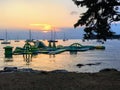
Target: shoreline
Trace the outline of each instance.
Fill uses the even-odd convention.
[[[120,72],[120,71],[116,70],[118,69],[112,68],[106,68],[102,69],[97,72],[80,72],[72,71],[68,71],[64,69],[58,69],[49,71],[41,70],[35,70],[31,68],[25,68],[19,69],[16,67],[4,67],[3,70],[0,70],[0,73],[10,73],[19,72],[23,72],[36,73],[72,73],[70,72],[75,73],[95,73],[104,72],[113,71]],[[82,64],[78,64],[79,66],[78,67],[80,68]],[[77,66],[77,65],[76,64],[76,66]]]
[[[36,72],[28,72],[29,70],[25,72],[26,71],[15,71],[9,72],[5,71],[4,74],[2,71],[0,74],[0,90],[119,90],[120,86],[120,71],[118,71],[115,69],[104,69],[96,73],[82,73],[72,72],[68,72],[65,70],[57,70],[48,72],[46,71],[38,71],[32,70]]]

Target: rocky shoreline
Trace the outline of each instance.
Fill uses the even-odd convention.
[[[94,73],[85,73],[69,72],[65,70],[61,70],[47,71],[40,71],[29,69],[31,68],[18,69],[15,67],[6,67],[1,71],[0,72],[0,90],[119,90],[120,86],[120,72],[115,69],[105,69],[98,71],[100,72]]]
[[[44,73],[42,74],[49,73],[71,73],[69,71],[65,70],[60,70],[62,69],[58,70],[47,71],[41,70],[34,70],[31,68],[25,68],[19,69],[16,67],[4,67],[4,69],[0,71],[0,73],[10,73],[14,72],[12,73],[17,72],[23,72],[36,73]],[[104,72],[113,71],[120,72],[116,69],[112,68],[105,68],[107,69],[103,69],[98,72],[99,73],[100,72]],[[81,64],[77,64],[76,66],[80,68],[81,67],[85,65]],[[98,63],[94,64],[89,64],[92,65],[97,65]],[[75,72],[73,73],[77,73],[79,72]]]
[[[68,71],[66,70],[56,70],[50,71],[38,70],[34,70],[31,68],[25,68],[19,69],[16,67],[4,67],[4,69],[0,71],[0,73],[12,73],[17,72],[15,73],[19,72],[23,72],[36,73],[68,73]]]

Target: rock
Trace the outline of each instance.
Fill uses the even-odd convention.
[[[48,71],[38,70],[34,70],[35,73],[42,74],[48,74],[49,72]]]
[[[22,68],[24,69],[19,69],[19,71],[24,72],[33,72],[35,71],[31,68]]]
[[[51,73],[68,73],[68,71],[66,70],[53,70],[55,71],[51,71]]]
[[[46,71],[41,71],[41,74],[48,74],[48,72]]]
[[[17,71],[17,67],[4,67],[4,72],[13,72]]]
[[[76,66],[80,68],[85,65],[83,64],[77,64]]]
[[[93,65],[100,65],[102,63],[88,63],[90,64],[85,64],[90,66]]]
[[[98,72],[104,72],[115,71],[119,71],[116,69],[112,69],[114,68],[109,69],[111,68],[105,68],[107,69],[103,69]]]

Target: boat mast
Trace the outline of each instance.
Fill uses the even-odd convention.
[[[5,32],[5,38],[7,42],[7,29]]]
[[[55,28],[53,32],[54,32],[54,37],[53,38],[55,42],[56,35]]]
[[[31,41],[31,30],[29,30],[29,38]]]
[[[51,29],[51,40],[53,40],[53,31]]]

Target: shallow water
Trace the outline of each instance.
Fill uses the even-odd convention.
[[[83,45],[103,45],[107,48],[104,50],[91,50],[83,52],[77,52],[77,54],[71,54],[68,52],[64,52],[60,54],[54,55],[39,54],[32,57],[31,61],[27,62],[24,59],[22,55],[13,55],[13,58],[4,58],[4,51],[3,47],[7,46],[2,44],[0,46],[0,70],[7,66],[15,66],[19,68],[32,68],[36,70],[44,70],[49,71],[59,69],[64,69],[69,71],[84,72],[97,72],[102,69],[107,68],[115,68],[119,70],[120,70],[120,40],[109,40],[103,44],[99,43],[95,41],[90,41],[82,42],[82,40],[69,40],[64,42],[61,40],[59,40],[57,44],[57,45],[61,45],[68,46],[72,44],[73,43],[79,43]],[[10,46],[13,46],[15,48],[17,46],[23,47],[21,46],[23,46],[25,42],[22,40],[19,42],[14,42],[12,39]],[[88,63],[101,63],[98,65],[91,65],[91,66],[85,64],[90,64]],[[78,64],[84,64],[86,65],[79,68],[76,66]],[[48,42],[46,41],[42,41],[47,45],[48,45]]]

